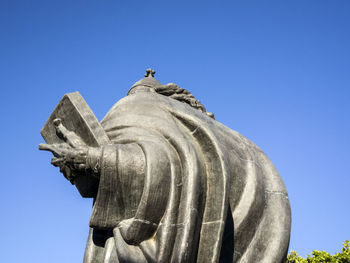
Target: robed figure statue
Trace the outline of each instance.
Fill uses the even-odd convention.
[[[100,123],[90,124],[89,131],[97,130],[104,139],[95,145],[88,143],[85,134],[79,133],[79,129],[85,129],[82,121],[72,117],[72,111],[63,111],[61,118],[50,119],[50,132],[41,131],[44,137],[54,133],[63,141],[56,143],[40,144],[40,149],[51,151],[54,155],[51,163],[59,168],[67,179],[76,185],[83,196],[93,198],[93,209],[90,221],[90,231],[83,263],[198,262],[251,262],[282,263],[288,251],[290,228],[290,207],[287,192],[283,182],[274,166],[262,151],[248,139],[218,122],[190,92],[172,83],[163,86],[153,76],[155,71],[147,70],[146,77],[133,85],[127,96],[116,103]],[[83,120],[85,113],[80,111]]]

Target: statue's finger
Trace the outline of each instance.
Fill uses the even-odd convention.
[[[54,152],[57,153],[57,151],[56,147],[53,147],[55,146],[49,144],[45,144],[41,143],[40,145],[39,143],[39,150],[43,150],[52,152],[53,154]]]
[[[39,150],[44,150],[51,151],[51,149],[49,145],[48,144],[40,143],[39,146]]]
[[[55,163],[62,158],[53,157],[51,160],[51,164]]]
[[[60,158],[54,157],[51,159],[51,164],[56,167],[60,167],[62,164],[64,160],[64,158]]]
[[[77,170],[85,170],[85,166],[86,168],[85,164],[80,163],[82,164],[77,164],[76,167]]]
[[[46,144],[41,144],[43,143],[39,144],[39,150],[43,150],[52,152],[55,157],[61,157],[62,153],[62,152],[59,148],[54,145]]]
[[[55,119],[53,122],[54,126],[55,125],[57,133],[62,137],[64,141],[68,143],[71,147],[76,148],[82,145],[85,145],[81,138],[72,131],[69,131],[62,123],[61,119]]]

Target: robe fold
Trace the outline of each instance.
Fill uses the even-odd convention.
[[[101,262],[105,263],[162,262],[196,262],[200,263],[213,262],[282,262],[288,249],[290,226],[290,208],[287,193],[279,174],[263,152],[253,143],[241,135],[186,104],[156,93],[143,91],[128,96],[116,103],[100,123],[113,144],[103,146],[101,160],[101,172],[98,193],[95,199],[90,224],[90,232],[83,263]]]

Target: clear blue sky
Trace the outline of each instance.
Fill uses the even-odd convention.
[[[272,160],[286,183],[292,208],[292,234],[290,249],[298,251],[303,256],[316,249],[333,253],[340,250],[342,241],[350,238],[349,173],[350,139],[350,0],[183,1],[36,1],[0,0],[0,43],[1,131],[2,143],[0,232],[1,262],[82,262],[91,209],[91,200],[81,198],[75,188],[50,163],[50,153],[38,151],[37,145],[43,141],[39,132],[59,100],[67,92],[79,90],[100,120],[114,103],[124,96],[132,84],[143,76],[145,68],[152,67],[157,71],[156,77],[163,83],[174,82],[192,92],[222,123],[246,136],[260,146]]]

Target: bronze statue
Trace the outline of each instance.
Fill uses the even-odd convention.
[[[154,71],[148,69],[145,78],[135,83],[126,96],[115,104],[100,123],[78,93],[67,94],[60,102],[42,130],[42,135],[48,144],[41,144],[38,148],[53,152],[52,165],[59,167],[65,177],[76,186],[83,197],[93,198],[94,202],[90,225],[90,231],[83,263],[199,262],[254,262],[280,263],[284,260],[288,250],[291,217],[288,196],[282,180],[271,162],[257,146],[242,135],[218,122],[190,92],[173,84],[162,85],[154,77]]]

